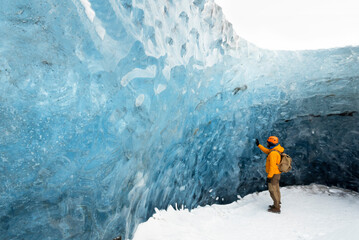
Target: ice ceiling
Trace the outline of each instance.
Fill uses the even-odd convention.
[[[313,182],[359,190],[359,88],[359,47],[324,50],[293,52],[278,52],[259,49],[236,35],[218,7],[212,1],[194,0],[40,0],[36,1],[4,0],[0,2],[0,164],[0,235],[8,239],[111,239],[119,235],[130,239],[138,224],[153,215],[154,209],[175,205],[191,208],[200,205],[230,202],[250,192],[265,189],[264,155],[255,147],[254,139],[259,138],[263,144],[270,134],[277,135],[288,153],[294,158],[293,172],[282,176],[283,184],[305,184]]]

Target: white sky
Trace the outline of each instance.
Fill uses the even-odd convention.
[[[221,7],[228,21],[232,23],[235,30],[238,35],[260,47],[268,49],[283,50],[296,50],[341,47],[352,45],[359,46],[359,0],[213,0]]]

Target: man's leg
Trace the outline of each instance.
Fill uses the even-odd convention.
[[[269,191],[271,199],[272,197],[273,203],[274,205],[275,199],[274,193],[275,191],[273,184],[272,183],[272,179],[268,184],[268,189]]]
[[[281,195],[279,183],[281,181],[278,181],[278,190],[279,200],[279,204],[281,204]],[[279,174],[279,176],[280,176],[280,175]],[[280,179],[279,178],[279,180],[280,180]]]
[[[281,199],[279,183],[280,179],[280,174],[275,174],[272,179],[271,182],[271,183],[273,190],[274,206],[276,209],[280,209],[280,197]]]

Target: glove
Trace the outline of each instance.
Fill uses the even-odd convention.
[[[259,140],[257,138],[256,140],[256,144],[258,147],[259,143]]]
[[[267,184],[271,182],[271,178],[267,178],[266,182]]]

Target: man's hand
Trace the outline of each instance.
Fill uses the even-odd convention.
[[[256,144],[258,147],[259,143],[259,140],[257,138],[256,140]]]
[[[267,184],[271,182],[271,178],[267,178],[266,182]]]

